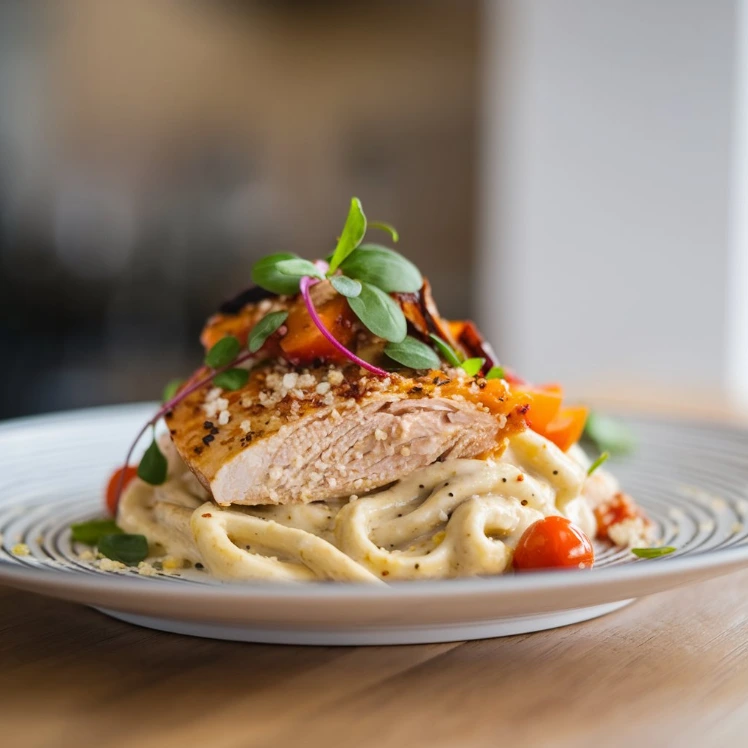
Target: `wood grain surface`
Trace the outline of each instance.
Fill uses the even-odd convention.
[[[748,744],[748,571],[647,598],[602,619],[548,632],[468,643],[372,648],[285,647],[210,641],[154,632],[114,621],[95,611],[0,587],[0,746],[89,746],[163,748],[204,745],[213,748],[256,746],[541,746],[739,746]]]

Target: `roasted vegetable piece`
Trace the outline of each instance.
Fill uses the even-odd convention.
[[[537,432],[543,434],[551,422],[558,414],[561,408],[563,397],[563,391],[560,385],[554,384],[533,387],[519,386],[512,387],[512,392],[523,392],[528,396],[530,405],[527,415],[527,422],[530,427]]]
[[[557,445],[561,450],[566,451],[581,438],[584,428],[588,412],[587,408],[583,406],[563,407],[557,415],[547,426],[543,431],[539,432]]]
[[[326,339],[312,321],[302,300],[298,300],[291,306],[286,324],[287,332],[280,342],[280,347],[285,358],[295,364],[310,364],[316,359],[340,362],[345,360],[341,353]],[[335,296],[321,305],[316,309],[325,326],[339,342],[347,347],[352,340],[355,332],[353,324],[355,318],[344,296]]]

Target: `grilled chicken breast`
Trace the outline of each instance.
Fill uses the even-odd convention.
[[[436,461],[451,458],[474,457],[498,448],[504,432],[524,427],[523,405],[511,396],[501,380],[476,380],[459,371],[430,373],[417,378],[394,374],[384,379],[373,377],[355,365],[296,368],[282,361],[277,360],[254,367],[244,389],[226,393],[209,385],[187,397],[165,418],[173,440],[183,459],[217,503],[250,505],[300,503],[361,494],[397,480]]]

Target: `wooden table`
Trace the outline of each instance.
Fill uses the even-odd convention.
[[[382,648],[312,648],[252,645],[186,638],[133,627],[78,606],[0,587],[0,746],[31,748],[42,746],[152,747],[337,746],[555,746],[748,746],[748,571],[647,598],[602,619],[543,633],[477,642]]]
[[[477,642],[382,648],[314,648],[253,645],[186,638],[132,627],[75,605],[0,588],[0,746],[29,748],[68,746],[145,747],[344,746],[574,746],[741,746],[748,742],[748,571],[647,598],[602,619],[548,632]]]

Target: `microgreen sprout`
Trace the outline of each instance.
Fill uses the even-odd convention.
[[[655,558],[673,553],[677,548],[670,546],[661,546],[663,547],[641,548],[631,548],[631,552],[639,558]]]
[[[369,221],[368,224],[368,228],[373,229],[377,229],[383,231],[387,233],[391,236],[393,243],[398,243],[399,239],[399,234],[395,228],[390,224],[385,222],[379,221]]]
[[[609,459],[610,455],[608,452],[602,452],[599,456],[590,466],[587,472],[587,475],[590,476],[603,464]]]
[[[485,358],[475,357],[466,360],[461,363],[460,366],[469,376],[475,376],[478,374],[485,363]]]
[[[445,360],[454,367],[458,367],[462,364],[462,359],[458,353],[445,341],[441,338],[433,334],[429,336]]]
[[[249,333],[248,342],[248,348],[251,353],[256,353],[264,345],[268,338],[280,328],[286,320],[288,316],[288,311],[276,311],[268,314],[257,323]]]
[[[385,354],[390,358],[406,367],[418,370],[432,369],[436,369],[440,368],[440,362],[439,358],[433,349],[426,344],[408,335],[404,340],[398,343],[388,343],[384,350]]]
[[[362,242],[367,228],[367,222],[359,199],[353,196],[345,225],[332,256],[327,271],[327,277],[332,276],[341,264]]]
[[[120,534],[123,532],[112,519],[103,520],[97,519],[81,523],[76,523],[71,526],[71,535],[73,540],[87,545],[94,546],[98,545],[100,539],[103,535]]]
[[[148,543],[145,536],[138,534],[128,534],[118,533],[104,535],[100,537],[97,544],[99,552],[107,558],[129,565],[134,565],[148,557]]]

